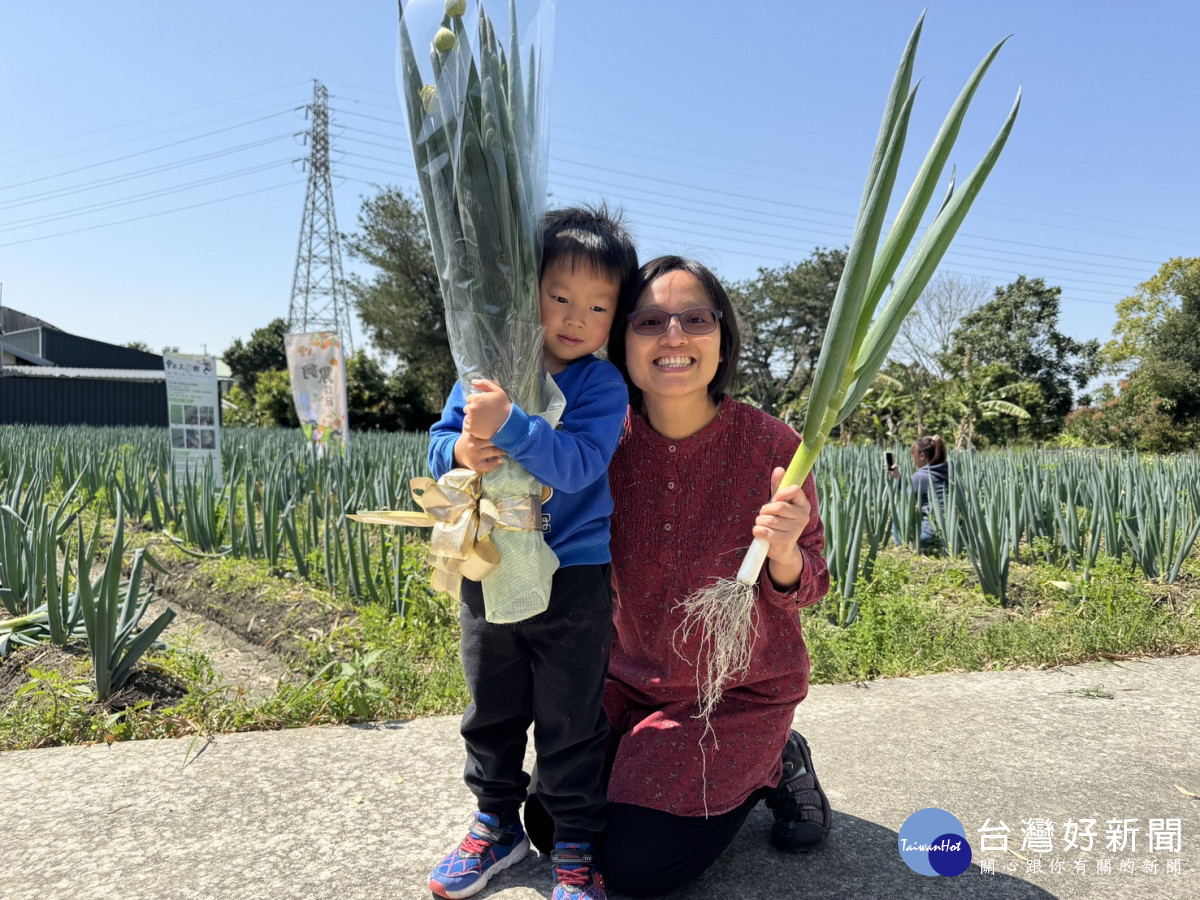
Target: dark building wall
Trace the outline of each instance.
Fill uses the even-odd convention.
[[[42,356],[57,366],[66,367],[159,370],[163,370],[163,360],[161,355],[101,342],[60,331],[42,329]]]
[[[165,382],[134,382],[93,379],[30,377],[6,375],[0,378],[0,424],[90,425],[105,426],[168,426],[168,415]]]

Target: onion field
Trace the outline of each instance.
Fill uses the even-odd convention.
[[[215,489],[211,471],[177,479],[165,430],[12,427],[0,431],[0,655],[15,644],[84,636],[100,641],[113,670],[139,635],[135,626],[153,592],[139,551],[125,558],[125,535],[131,530],[165,532],[188,554],[255,559],[277,574],[318,584],[353,601],[387,605],[402,616],[414,596],[429,595],[429,588],[401,565],[404,540],[422,540],[422,531],[360,524],[345,517],[359,509],[413,508],[407,485],[412,477],[426,474],[424,434],[355,434],[349,457],[314,457],[298,432],[226,428],[223,441],[224,486]],[[950,489],[926,511],[936,525],[939,552],[968,557],[983,593],[1003,604],[1011,560],[1034,557],[1067,566],[1086,582],[1103,554],[1151,579],[1176,581],[1200,533],[1200,457],[1147,457],[1118,452],[1023,450],[950,455]],[[896,541],[913,548],[923,519],[904,464],[899,479],[888,478],[880,449],[828,446],[815,468],[829,564],[835,583],[829,600],[841,625],[853,624],[855,587],[871,579],[878,552]],[[81,583],[77,575],[86,567],[92,576]]]

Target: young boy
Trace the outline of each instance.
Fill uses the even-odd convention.
[[[636,250],[626,228],[603,207],[562,209],[547,213],[539,285],[544,364],[567,400],[558,429],[514,405],[499,386],[486,380],[473,383],[478,392],[466,397],[457,383],[431,436],[429,464],[436,478],[455,466],[487,473],[509,455],[554,492],[542,507],[544,539],[559,559],[546,612],[512,625],[486,622],[480,583],[464,579],[461,592],[462,660],[472,700],[460,724],[467,750],[465,780],[479,802],[466,838],[435,867],[428,886],[438,896],[461,899],[481,891],[493,874],[522,860],[530,848],[518,815],[530,781],[523,768],[527,729],[532,721],[538,761],[539,794],[555,821],[554,900],[603,900],[605,893],[597,862],[605,822],[602,768],[608,723],[601,704],[612,630],[609,521],[613,506],[606,472],[626,418],[627,391],[618,369],[593,355],[607,340],[619,297],[638,269]]]

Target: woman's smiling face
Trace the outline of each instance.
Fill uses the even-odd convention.
[[[638,335],[626,324],[626,363],[630,379],[642,392],[647,405],[667,400],[673,403],[692,400],[711,407],[707,388],[716,375],[720,361],[720,327],[707,334],[691,334],[683,330],[679,318],[672,316],[665,332],[658,335]],[[696,277],[687,271],[672,270],[645,287],[637,301],[636,310],[657,309],[668,315],[699,308],[710,309],[716,306]]]

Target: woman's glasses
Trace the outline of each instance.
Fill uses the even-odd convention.
[[[660,335],[666,332],[672,319],[677,319],[680,327],[684,332],[697,335],[711,333],[716,330],[722,315],[721,310],[706,308],[696,308],[684,310],[678,313],[668,313],[662,310],[651,308],[645,308],[630,313],[627,318],[635,334],[646,336]]]

